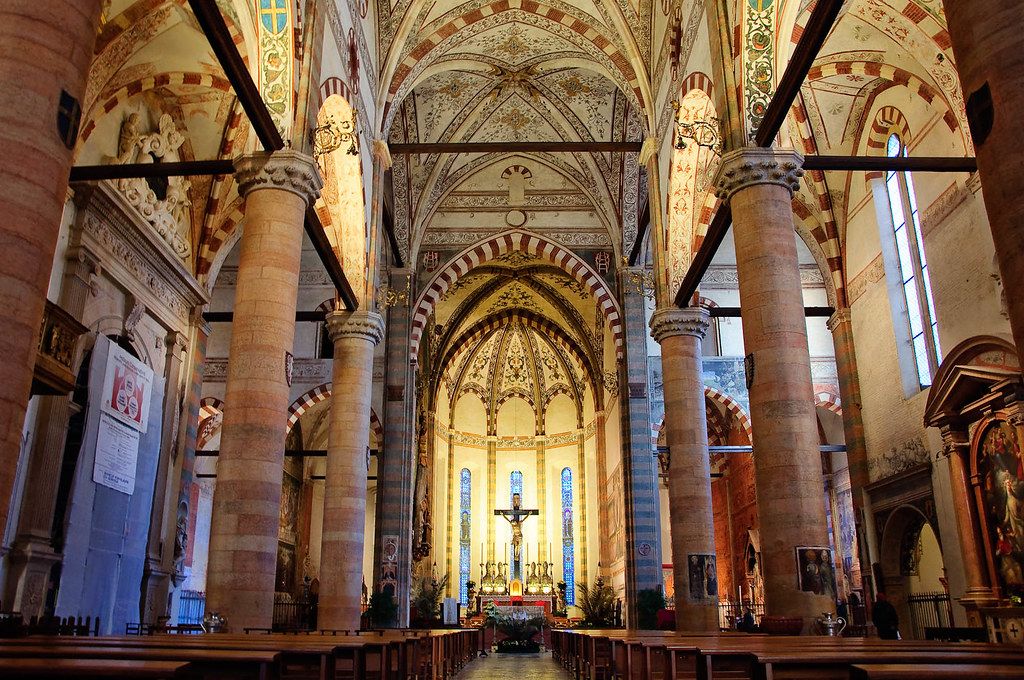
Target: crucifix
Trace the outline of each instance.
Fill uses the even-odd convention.
[[[521,494],[515,493],[512,497],[512,509],[494,509],[494,515],[504,517],[510,524],[512,531],[512,565],[511,574],[521,575],[522,559],[522,546],[523,540],[522,523],[528,516],[535,516],[540,513],[535,509],[521,509]]]

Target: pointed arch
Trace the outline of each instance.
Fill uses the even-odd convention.
[[[315,405],[331,397],[331,383],[324,383],[310,390],[299,397],[292,403],[288,410],[289,415],[285,433],[290,434],[296,423],[301,419],[302,415]],[[371,406],[370,413],[370,427],[379,445],[383,442],[384,431],[380,420]]]
[[[590,266],[571,251],[541,235],[523,230],[513,229],[495,235],[486,240],[466,249],[451,259],[447,265],[437,271],[427,284],[418,299],[413,311],[410,337],[411,355],[416,356],[427,321],[439,299],[454,283],[471,270],[502,255],[514,251],[518,251],[546,260],[566,271],[595,297],[600,311],[609,325],[614,340],[617,357],[621,359],[624,334],[621,311],[609,286]]]

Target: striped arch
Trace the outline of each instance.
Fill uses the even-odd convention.
[[[829,303],[834,306],[844,306],[845,290],[841,256],[829,254],[827,250],[832,243],[825,228],[818,220],[815,213],[805,200],[805,194],[797,193],[792,202],[796,235],[804,241],[822,274]],[[830,274],[825,278],[825,272]]]
[[[161,87],[182,86],[192,86],[218,90],[225,92],[231,92],[230,82],[224,78],[205,72],[178,71],[159,74],[138,79],[121,86],[111,95],[103,103],[100,111],[96,111],[96,104],[89,113],[88,122],[83,128],[81,134],[81,142],[85,142],[95,129],[98,118],[109,113],[125,103],[130,99],[145,91],[153,90]]]
[[[613,42],[597,29],[578,18],[563,11],[534,0],[495,0],[452,19],[439,26],[428,36],[419,41],[404,57],[398,65],[390,82],[383,112],[386,127],[390,117],[390,110],[401,90],[420,63],[437,46],[449,40],[459,32],[484,19],[508,11],[521,11],[541,17],[574,32],[590,43],[613,64],[642,110],[648,106],[640,80],[628,57]]]
[[[313,406],[331,397],[331,383],[324,383],[310,390],[296,399],[289,408],[289,416],[286,430],[289,435],[304,413]],[[371,406],[370,413],[370,426],[376,439],[378,446],[382,445],[384,432],[382,425],[376,413]]]
[[[903,86],[918,96],[940,113],[950,131],[964,133],[957,115],[942,93],[912,73],[904,69],[883,63],[860,61],[838,61],[811,68],[808,74],[808,80],[818,80],[842,75],[846,76],[855,75],[880,79],[890,82],[892,86]],[[969,143],[965,137],[965,148],[970,148]],[[875,92],[876,96],[888,87]]]
[[[218,256],[227,254],[221,250],[236,232],[244,217],[243,205],[245,200],[241,197],[237,197],[235,201],[228,207],[228,212],[210,236],[201,245],[196,267],[197,277],[201,283],[208,284],[208,280]]]
[[[909,124],[903,113],[894,106],[883,106],[877,112],[868,133],[866,146],[868,155],[875,156],[886,156],[888,140],[892,133],[898,134],[906,147],[912,143],[912,137]],[[884,173],[880,171],[865,172],[866,179],[869,183],[873,179],[879,179],[883,177]]]
[[[224,408],[224,402],[216,397],[203,397],[200,402],[200,408],[199,417],[200,421],[206,418],[223,412]]]
[[[520,174],[525,178],[529,179],[533,177],[532,171],[527,167],[519,165],[511,165],[505,169],[501,175],[502,179],[508,180],[514,172]]]
[[[617,301],[605,281],[585,262],[569,250],[538,234],[516,229],[500,233],[482,242],[468,248],[451,260],[430,279],[414,308],[410,338],[411,354],[416,356],[426,324],[438,300],[457,280],[476,267],[512,251],[523,252],[545,260],[566,271],[594,296],[600,310],[610,327],[615,345],[617,357],[621,359],[624,333],[621,314]]]
[[[714,85],[712,79],[701,71],[696,71],[692,73],[683,81],[679,90],[681,96],[685,96],[685,94],[693,90],[698,90],[704,92],[714,103]]]
[[[828,287],[832,295],[831,302],[840,306],[845,306],[845,278],[842,255],[842,243],[831,194],[823,171],[807,171],[803,180],[815,205],[804,205],[799,194],[794,199],[794,211],[813,236],[819,247],[827,268],[821,272],[828,271],[832,285]],[[819,154],[818,145],[808,119],[807,110],[801,96],[793,108],[793,120],[798,130],[804,155]]]
[[[741,428],[748,440],[752,443],[752,429],[750,419],[748,415],[739,403],[731,397],[714,388],[705,386],[705,397],[723,407],[727,413],[732,415]]]
[[[318,110],[324,103],[331,95],[340,95],[348,101],[352,100],[350,89],[342,79],[336,76],[333,76],[326,79],[321,85],[319,89],[320,100],[319,98]]]
[[[815,394],[815,406],[831,412],[842,417],[842,410],[840,397],[832,393],[823,391]]]

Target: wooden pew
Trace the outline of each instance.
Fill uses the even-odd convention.
[[[0,671],[5,670],[7,659],[26,658],[43,658],[75,660],[172,661],[192,664],[191,670],[201,677],[213,679],[230,678],[264,680],[273,680],[278,677],[277,665],[280,653],[276,651],[176,647],[172,648],[127,646],[107,646],[60,644],[48,644],[44,643],[36,645],[18,645],[0,644]]]
[[[110,678],[121,678],[163,680],[185,677],[189,664],[181,662],[160,661],[103,660],[33,658],[4,659],[2,665],[3,677],[10,680],[40,680],[52,678],[70,678],[106,680]]]
[[[1024,670],[1019,666],[1009,666],[986,664],[858,664],[851,667],[850,680],[971,680],[975,678],[983,678],[987,680],[1018,680],[1024,676]]]

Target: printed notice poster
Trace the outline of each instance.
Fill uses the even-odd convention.
[[[134,492],[140,437],[140,433],[101,412],[99,422],[93,477],[94,482],[130,495]]]
[[[127,425],[143,433],[147,432],[153,373],[151,369],[116,345],[111,344],[107,361],[101,406],[102,410]]]

